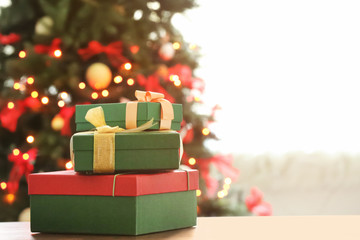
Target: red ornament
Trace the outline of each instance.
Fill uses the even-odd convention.
[[[263,194],[257,187],[253,187],[250,191],[250,195],[246,197],[245,201],[246,207],[247,205],[248,210],[256,215],[261,216],[267,216],[272,215],[272,208],[271,204],[267,203],[268,202],[263,201]]]
[[[139,51],[140,47],[136,45],[134,45],[130,47],[130,51],[134,54],[135,54]]]
[[[160,84],[160,82],[159,77],[155,74],[148,76],[147,78],[140,74],[136,76],[138,77],[137,78],[139,85],[144,87],[146,91],[149,91],[156,92],[164,94],[165,99],[166,99],[173,103],[175,100]]]
[[[205,181],[207,188],[207,195],[210,197],[214,196],[216,192],[218,185],[217,180],[211,177],[210,174],[210,163],[214,164],[215,166],[223,175],[232,179],[232,181],[236,181],[237,178],[240,172],[239,170],[232,166],[233,158],[232,154],[224,155],[219,154],[207,159],[197,159],[197,163],[199,167],[200,173],[202,177]]]
[[[34,111],[38,111],[41,107],[42,105],[39,99],[38,98],[28,97],[27,98],[23,100],[24,106],[28,108],[29,108]]]
[[[186,131],[185,135],[182,140],[183,140],[183,143],[186,144],[191,143],[194,137],[194,131],[192,127]]]
[[[4,35],[0,34],[0,44],[4,45],[16,43],[16,42],[20,41],[21,38],[20,35],[13,33],[8,34],[10,35]]]
[[[8,155],[8,157],[9,161],[13,162],[13,166],[10,172],[7,187],[9,193],[14,194],[17,192],[19,186],[19,182],[22,176],[25,176],[27,180],[28,175],[33,171],[33,165],[37,155],[38,149],[34,148],[33,148],[28,151],[29,152],[23,153],[19,152],[18,150],[17,154],[12,153]]]
[[[60,109],[59,115],[63,118],[64,122],[64,125],[61,130],[61,135],[67,136],[71,136],[72,134],[71,128],[70,125],[70,121],[75,112],[75,106],[71,106],[73,107],[64,107]]]
[[[137,81],[140,86],[145,86],[147,82],[147,80],[145,76],[141,74],[138,74],[137,77]]]
[[[12,132],[14,132],[16,131],[17,123],[19,118],[25,111],[25,104],[21,101],[16,101],[14,108],[11,109],[6,106],[1,110],[0,115],[0,119],[2,127],[7,129]]]
[[[258,216],[271,216],[272,214],[272,207],[270,203],[266,202],[261,202],[260,204],[256,206],[252,209],[252,213],[253,213]]]
[[[254,187],[250,190],[250,195],[246,197],[245,201],[247,208],[251,211],[253,208],[261,203],[263,198],[263,194],[258,188]]]
[[[41,54],[47,54],[51,56],[57,56],[54,52],[60,50],[61,39],[59,38],[54,38],[50,46],[38,44],[34,46],[34,49],[36,53]]]
[[[42,106],[38,98],[27,97],[26,99],[16,101],[14,105],[14,108],[8,108],[7,106],[2,109],[0,113],[0,119],[1,125],[2,127],[7,129],[12,132],[15,132],[17,127],[17,123],[20,116],[25,112],[27,108],[29,108],[34,111],[38,111],[41,107]]]
[[[96,41],[92,41],[88,43],[88,47],[87,48],[79,49],[78,52],[82,59],[86,61],[92,57],[101,53],[105,53],[107,56],[110,62],[113,66],[118,67],[123,63],[129,61],[122,54],[122,49],[123,45],[121,41],[117,41],[109,44],[106,46],[104,46],[100,43]]]
[[[169,80],[171,75],[177,75],[179,78],[183,86],[188,88],[192,88],[192,71],[190,67],[186,65],[177,64],[173,66],[169,68],[168,67]]]

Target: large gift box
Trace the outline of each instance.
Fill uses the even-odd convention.
[[[128,132],[112,133],[105,133],[105,137],[95,132],[77,133],[72,136],[72,146],[74,165],[74,170],[78,172],[110,173],[123,171],[144,170],[158,170],[177,169],[179,168],[182,143],[178,132],[172,131],[143,131],[145,132],[126,133]]]
[[[188,227],[196,225],[197,210],[196,195],[195,191],[198,187],[198,172],[194,170],[183,171],[178,170],[148,174],[87,175],[83,175],[72,171],[63,171],[33,174],[29,174],[29,189],[31,212],[31,232],[62,233],[107,234],[136,235]]]
[[[129,102],[127,103],[108,103],[102,104],[80,105],[76,105],[75,120],[77,131],[85,131],[93,129],[95,125],[93,125],[85,119],[86,114],[89,109],[101,106],[103,108],[107,125],[112,127],[117,126],[128,129],[134,128],[143,124],[153,118],[154,124],[150,129],[156,130],[163,129],[180,130],[183,116],[182,115],[182,104],[172,104],[167,101],[165,105],[161,102]]]

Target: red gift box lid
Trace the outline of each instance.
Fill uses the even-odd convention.
[[[197,170],[187,170],[187,172],[182,170],[176,170],[157,173],[153,173],[109,175],[85,175],[77,173],[71,170],[64,171],[48,172],[42,173],[30,174],[28,179],[29,183],[28,191],[29,195],[81,195],[104,196],[113,196],[113,191],[115,196],[138,196],[142,195],[155,194],[193,190],[198,189],[199,176]]]

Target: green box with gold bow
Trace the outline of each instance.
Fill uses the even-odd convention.
[[[112,133],[101,135],[96,132],[75,133],[72,138],[72,146],[74,165],[74,170],[78,172],[110,173],[114,172],[138,170],[156,170],[177,169],[179,168],[181,144],[179,133],[172,131],[143,131],[145,132],[123,133]],[[107,138],[110,137],[109,135],[113,135],[113,142],[108,142]]]
[[[134,102],[122,103],[108,103],[102,104],[80,105],[76,105],[75,120],[77,131],[85,131],[93,129],[94,125],[87,121],[85,117],[89,109],[101,106],[103,109],[105,116],[106,124],[112,127],[117,126],[121,128],[130,129],[135,128],[145,123],[151,119],[153,119],[154,123],[150,129],[156,130],[160,129],[167,130],[165,129],[180,130],[181,124],[183,117],[181,104],[172,104],[163,98],[163,94],[150,92],[136,91],[135,95],[139,100]]]

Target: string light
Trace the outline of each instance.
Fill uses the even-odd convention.
[[[0,184],[0,188],[3,190],[5,190],[7,187],[7,183],[5,182],[1,182]]]
[[[14,83],[13,87],[15,90],[19,90],[20,88],[20,83],[16,82],[17,83]]]
[[[16,148],[14,149],[13,150],[13,154],[14,156],[18,156],[20,154],[20,150]]]
[[[98,97],[98,93],[94,92],[91,94],[92,99],[97,99]]]
[[[114,82],[117,83],[117,84],[122,82],[123,78],[122,77],[118,75],[119,76],[115,76],[114,78]]]
[[[24,160],[28,160],[30,156],[29,155],[28,153],[24,153],[22,157],[23,157]]]
[[[25,89],[25,85],[23,85],[21,84],[19,89],[20,91],[24,91]]]
[[[223,190],[221,192],[220,190],[217,194],[218,198],[224,198],[225,196],[225,194]]]
[[[15,106],[16,105],[12,102],[8,102],[7,106],[9,109],[13,109]]]
[[[131,63],[127,62],[129,63],[125,63],[124,66],[125,71],[126,70],[130,70],[132,67]]]
[[[102,91],[102,95],[103,97],[107,97],[109,95],[109,91],[105,89],[105,90]]]
[[[175,80],[174,83],[175,86],[179,87],[181,85],[181,81],[179,80]]]
[[[196,191],[196,195],[197,197],[201,196],[201,192],[202,193],[200,189],[197,189]]]
[[[140,47],[136,45],[134,45],[130,47],[130,51],[134,54],[135,54],[139,51]]]
[[[173,48],[176,50],[180,49],[181,46],[179,42],[174,42],[173,44]]]
[[[54,54],[55,57],[60,58],[62,55],[62,51],[58,49],[56,50],[55,50],[53,54]]]
[[[205,136],[209,135],[210,134],[210,130],[207,128],[203,128],[202,130],[202,134]]]
[[[68,93],[66,92],[62,92],[61,91],[60,96],[62,99],[66,99],[68,97]]]
[[[10,204],[12,204],[13,203],[15,199],[15,195],[11,193],[10,193],[6,195],[5,196],[5,201]]]
[[[134,79],[130,78],[127,80],[127,84],[130,86],[134,85],[135,82]]]
[[[22,51],[19,52],[19,57],[21,58],[25,58],[26,56],[26,52],[22,50]]]
[[[30,85],[34,83],[34,78],[32,77],[28,77],[27,79],[27,83],[30,84]]]
[[[232,182],[231,178],[228,177],[224,179],[225,184],[230,185]]]
[[[61,101],[58,101],[58,106],[60,107],[64,107],[65,106],[65,102],[63,100],[59,100]]]
[[[189,45],[189,47],[191,50],[195,50],[197,47],[197,45],[193,43]]]
[[[35,139],[34,138],[32,135],[29,135],[26,140],[27,140],[28,143],[33,143]]]
[[[224,193],[224,197],[228,195],[228,191],[224,189],[221,191]]]
[[[36,98],[37,98],[39,94],[38,93],[37,91],[33,91],[32,93],[31,91],[31,97]]]
[[[42,97],[41,100],[42,103],[46,105],[47,104],[49,103],[49,98],[47,97]]]
[[[191,165],[195,165],[196,161],[196,159],[192,157],[190,159],[189,157],[188,163]]]
[[[87,85],[83,82],[80,82],[78,86],[79,86],[80,89],[84,89],[86,86]]]
[[[68,171],[69,170],[73,168],[73,164],[72,161],[68,161],[67,163],[66,161],[65,167]]]
[[[230,189],[230,185],[228,184],[224,184],[223,187],[224,190],[229,190]]]
[[[170,81],[174,81],[172,82],[176,81],[179,81],[180,80],[178,75],[170,75],[170,78],[169,76]]]

